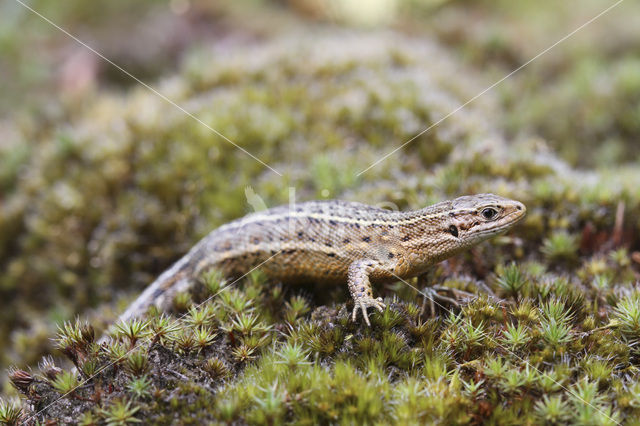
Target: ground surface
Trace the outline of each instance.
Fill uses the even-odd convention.
[[[3,46],[15,59],[0,64],[17,81],[6,89],[18,107],[3,107],[0,179],[0,272],[2,365],[11,365],[0,410],[0,421],[37,416],[67,422],[124,424],[143,419],[161,424],[211,421],[241,423],[392,422],[633,424],[640,411],[637,344],[640,338],[640,291],[636,284],[640,270],[640,170],[636,159],[640,124],[640,71],[638,6],[627,2],[363,174],[357,174],[607,7],[604,2],[586,1],[579,10],[553,3],[481,2],[470,8],[456,2],[399,3],[388,29],[353,29],[347,12],[337,18],[310,1],[292,2],[289,11],[270,5],[210,10],[194,2],[191,11],[174,19],[159,7],[132,11],[116,2],[108,16],[144,15],[137,26],[165,34],[163,50],[139,49],[101,20],[79,31],[112,48],[109,53],[190,112],[284,175],[277,175],[165,101],[54,37],[37,61],[73,61],[54,75],[23,72],[44,67],[24,53],[32,41],[38,47],[50,29],[20,14],[29,31],[23,40],[11,37],[15,28],[3,23]],[[466,193],[493,192],[525,202],[529,217],[510,233],[434,268],[430,282],[478,295],[457,312],[437,307],[434,317],[421,313],[421,295],[401,282],[377,290],[390,307],[382,314],[372,314],[372,329],[350,322],[346,286],[326,292],[310,285],[288,289],[255,273],[196,306],[228,285],[215,276],[204,277],[193,294],[177,297],[174,311],[123,327],[101,347],[95,338],[141,289],[212,228],[251,211],[260,199],[269,206],[288,202],[290,186],[298,199],[339,198],[410,209]],[[54,17],[72,27],[90,12],[71,6]],[[34,366],[48,352],[56,357]],[[269,16],[270,27],[255,16]]]

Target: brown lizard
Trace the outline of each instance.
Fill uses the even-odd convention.
[[[358,203],[333,200],[306,202],[289,206],[283,206],[252,214],[219,227],[207,235],[169,269],[159,276],[130,306],[119,319],[124,321],[143,314],[152,305],[167,309],[176,293],[189,289],[200,275],[209,269],[216,269],[228,277],[237,277],[257,266],[271,279],[283,282],[302,281],[317,283],[347,283],[355,305],[352,312],[354,322],[359,309],[368,325],[367,307],[373,307],[381,311],[385,306],[381,298],[373,298],[371,283],[391,282],[421,275],[431,266],[491,237],[506,231],[525,216],[526,209],[522,203],[491,194],[478,194],[441,202],[417,211],[401,212],[387,210]]]

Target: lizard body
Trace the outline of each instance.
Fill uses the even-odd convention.
[[[262,271],[273,280],[288,282],[305,280],[316,283],[347,283],[355,305],[352,315],[354,321],[358,310],[362,311],[365,321],[369,324],[366,308],[374,307],[381,311],[384,306],[381,299],[372,297],[371,284],[409,278],[420,275],[431,266],[497,234],[503,233],[524,217],[526,210],[522,203],[490,194],[478,194],[441,202],[417,211],[397,212],[353,202],[337,201],[314,201],[279,207],[251,214],[215,229],[198,243],[169,269],[162,274],[133,302],[120,319],[125,320],[142,315],[152,304],[166,309],[177,292],[187,290],[204,271],[214,268],[229,277],[240,276],[259,264]]]

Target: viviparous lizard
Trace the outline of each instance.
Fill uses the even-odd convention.
[[[272,280],[283,282],[305,282],[317,284],[346,282],[355,305],[352,312],[354,322],[359,309],[368,325],[367,307],[373,307],[381,311],[385,306],[381,298],[373,298],[371,284],[396,281],[421,275],[431,266],[491,237],[505,232],[525,216],[526,210],[522,203],[491,194],[478,194],[441,202],[416,211],[402,212],[391,211],[359,203],[334,200],[308,202],[278,207],[248,215],[213,230],[170,268],[163,273],[140,295],[120,317],[122,321],[142,315],[152,304],[164,310],[169,307],[176,293],[188,290],[206,270],[217,269],[226,277],[238,277],[257,266]]]

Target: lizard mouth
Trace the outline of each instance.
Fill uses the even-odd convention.
[[[490,224],[493,226],[488,226],[484,229],[477,230],[477,235],[479,239],[485,239],[497,235],[502,234],[509,230],[513,226],[520,221],[526,216],[526,207],[521,203],[517,202],[512,206],[510,206],[509,211],[499,220]]]
[[[526,215],[526,208],[523,203],[517,202],[516,202],[513,207],[511,212],[510,212],[505,216],[505,220],[507,218],[511,218],[511,219],[508,224],[514,224],[518,222],[523,219]]]

